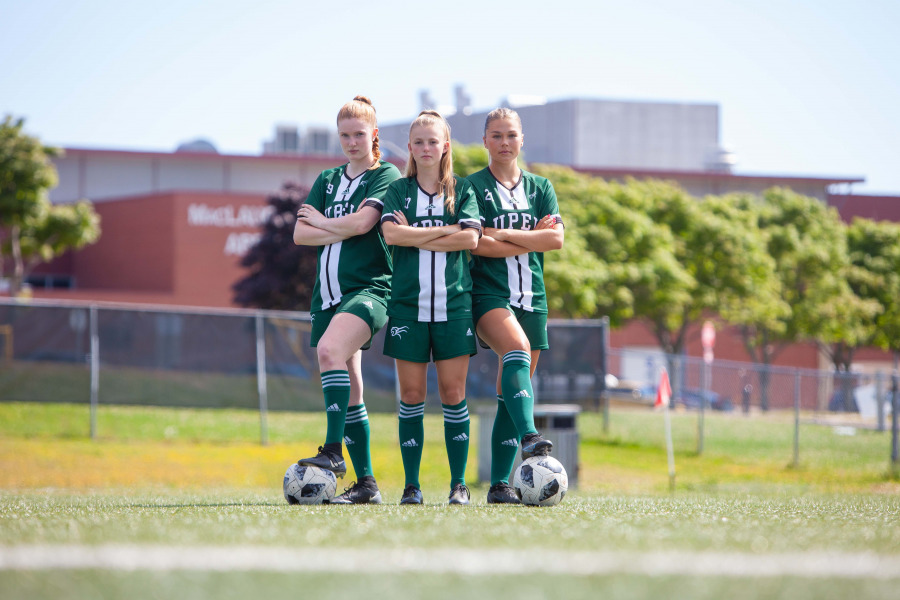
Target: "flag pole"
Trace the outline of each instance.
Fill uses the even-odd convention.
[[[674,456],[669,408],[672,391],[668,375],[664,366],[660,374],[660,381],[658,386],[655,407],[662,407],[664,412],[665,434],[666,446],[668,463],[669,485],[670,492],[674,494],[675,488],[675,482],[676,474],[675,469]]]

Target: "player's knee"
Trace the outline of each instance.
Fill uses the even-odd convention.
[[[426,391],[424,388],[410,388],[401,390],[400,398],[403,403],[409,405],[416,405],[424,403],[425,399]]]
[[[317,356],[320,366],[325,370],[332,368],[338,367],[346,363],[339,354],[336,347],[331,344],[326,342],[324,343],[320,342],[317,346]]]
[[[466,397],[464,381],[460,386],[460,382],[447,382],[439,385],[439,391],[442,403],[449,405],[455,405],[460,403]]]

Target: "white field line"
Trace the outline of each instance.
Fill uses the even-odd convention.
[[[768,554],[693,552],[638,552],[542,551],[536,560],[534,551],[471,549],[363,549],[281,548],[244,546],[228,547],[193,547],[146,545],[18,545],[0,547],[0,570],[98,569],[120,571],[216,571],[329,572],[334,573],[365,572],[379,574],[420,573],[441,573],[471,575],[515,575],[533,573],[580,575],[636,574],[653,576],[678,575],[745,577],[770,577],[793,576],[816,578],[900,579],[900,555],[887,556],[871,553],[796,553]]]

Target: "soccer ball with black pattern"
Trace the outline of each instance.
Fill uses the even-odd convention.
[[[540,455],[530,457],[524,460],[515,471],[513,487],[523,504],[535,506],[553,506],[560,503],[566,494],[568,487],[568,477],[566,471],[561,463],[553,457]]]
[[[289,504],[319,504],[329,502],[335,495],[337,483],[335,474],[331,471],[316,467],[308,466],[301,466],[295,463],[288,468],[284,476],[283,487],[284,496]]]

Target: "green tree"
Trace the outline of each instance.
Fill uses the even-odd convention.
[[[23,133],[24,120],[6,116],[0,127],[0,278],[6,257],[12,257],[13,271],[10,281],[10,293],[14,296],[18,294],[31,269],[39,263],[48,261],[70,249],[77,249],[96,241],[100,235],[99,218],[88,201],[82,201],[73,205],[54,206],[49,202],[48,191],[57,184],[56,170],[49,158],[60,154],[57,149],[42,145],[38,139]]]
[[[618,202],[627,208],[644,213],[656,224],[667,229],[672,240],[672,258],[685,272],[687,277],[660,281],[656,295],[635,306],[635,314],[648,320],[663,350],[672,355],[681,354],[685,346],[687,333],[699,320],[718,313],[727,319],[747,319],[770,299],[773,286],[771,281],[773,266],[757,229],[749,226],[745,219],[735,219],[740,213],[726,210],[719,198],[713,197],[697,200],[676,185],[658,181],[631,181],[619,187]]]
[[[234,302],[243,306],[277,310],[309,310],[316,278],[317,264],[317,248],[312,246],[299,246],[293,243],[293,237],[297,211],[308,195],[309,190],[294,183],[286,183],[279,192],[271,195],[267,201],[272,210],[268,218],[262,225],[258,242],[251,247],[241,260],[240,265],[249,270],[248,274],[233,285]]]
[[[471,144],[464,144],[454,141],[451,146],[454,171],[459,177],[465,177],[482,169],[488,166],[489,162],[489,156],[487,151],[482,144],[475,143]]]
[[[878,309],[871,317],[867,330],[869,335],[863,341],[863,345],[873,345],[894,352],[896,358],[900,353],[900,223],[856,218],[847,229],[847,240],[849,257],[852,268],[849,282],[855,294],[861,298],[877,302]]]

